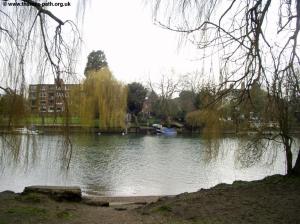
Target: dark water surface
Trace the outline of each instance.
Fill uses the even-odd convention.
[[[11,190],[18,192],[22,191],[25,186],[32,185],[76,185],[81,187],[86,194],[91,194],[115,196],[160,195],[168,195],[196,191],[202,188],[209,188],[220,183],[231,183],[236,180],[256,180],[272,174],[285,174],[285,160],[283,147],[276,143],[270,143],[266,148],[250,149],[245,146],[247,140],[236,138],[223,138],[218,140],[219,147],[209,148],[205,141],[199,137],[191,137],[177,136],[177,137],[122,135],[104,135],[98,136],[81,134],[72,136],[73,152],[69,170],[64,171],[62,158],[63,152],[63,138],[59,136],[50,136],[46,135],[36,136],[14,136],[13,144],[8,144],[11,140],[2,138],[0,147],[0,191]],[[295,156],[299,144],[298,140],[293,151]]]

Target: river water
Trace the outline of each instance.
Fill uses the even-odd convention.
[[[66,186],[73,185],[80,186],[85,194],[113,196],[164,195],[170,195],[196,191],[202,188],[209,188],[220,183],[231,183],[236,180],[257,180],[273,174],[285,174],[285,160],[283,147],[277,143],[273,142],[260,147],[248,148],[247,139],[229,137],[218,139],[214,145],[210,145],[198,136],[192,137],[179,136],[173,137],[128,135],[124,136],[118,135],[103,135],[99,136],[82,134],[71,136],[73,148],[69,170],[64,169],[66,160],[62,158],[64,154],[64,138],[56,135],[25,136],[9,136],[1,138],[0,153],[0,191],[9,190],[21,192],[25,186],[34,185],[59,185]],[[294,144],[293,152],[296,156],[299,141]]]

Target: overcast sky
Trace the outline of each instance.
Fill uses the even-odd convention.
[[[127,83],[134,81],[146,82],[149,77],[153,80],[157,80],[162,73],[168,73],[172,70],[179,74],[196,71],[201,69],[201,62],[198,60],[193,60],[198,56],[195,47],[188,43],[178,48],[179,39],[178,34],[163,29],[153,24],[151,10],[150,6],[145,6],[144,1],[138,0],[123,1],[121,0],[99,0],[90,2],[86,9],[83,31],[83,41],[82,52],[77,72],[82,74],[86,63],[86,59],[89,53],[93,50],[102,50],[105,52],[109,66],[116,78]],[[66,9],[62,9],[59,13],[66,13]],[[72,5],[73,11],[77,4]]]
[[[89,2],[86,7],[84,20],[82,28],[83,36],[82,50],[79,55],[76,72],[83,78],[83,72],[87,61],[87,57],[90,52],[94,50],[102,50],[105,52],[109,66],[115,77],[120,80],[127,83],[135,81],[142,82],[147,82],[150,77],[152,81],[158,80],[162,74],[184,74],[196,72],[206,74],[205,79],[209,78],[218,81],[218,77],[220,73],[221,58],[224,54],[223,49],[209,49],[215,53],[211,58],[209,52],[205,53],[207,57],[205,60],[200,60],[204,53],[197,50],[195,45],[187,42],[179,46],[179,34],[174,32],[163,29],[153,23],[152,17],[151,6],[144,3],[148,0],[79,0]],[[272,51],[281,50],[280,45],[284,46],[286,38],[286,34],[284,31],[281,37],[277,35],[277,17],[274,17],[273,12],[279,8],[276,1],[272,4],[273,9],[271,9],[263,28],[265,32],[265,37],[269,37],[269,42],[272,47]],[[63,20],[76,20],[77,0],[54,0],[50,2],[62,3],[71,2],[71,7],[49,7],[48,9],[55,15]],[[37,82],[34,72],[29,71],[29,83]],[[223,4],[231,4],[230,1],[223,1],[218,10],[222,13],[225,8]],[[238,65],[234,62],[227,65],[230,71]],[[243,75],[243,69],[233,73],[238,76]],[[67,27],[63,27],[67,40],[69,35]],[[268,61],[268,54],[264,60]],[[269,63],[271,67],[273,67],[273,63]],[[53,78],[53,73],[49,77]],[[52,21],[54,25],[58,24]],[[214,78],[212,74],[216,74]]]

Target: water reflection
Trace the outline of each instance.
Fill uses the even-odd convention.
[[[277,157],[278,153],[283,153],[284,148],[283,147],[279,142],[275,141],[269,141],[265,139],[261,139],[245,138],[238,140],[239,144],[237,148],[235,157],[236,165],[242,168],[250,167],[261,161],[262,161],[267,165],[271,166],[272,164],[276,162]]]
[[[71,136],[73,144],[73,155],[68,172],[63,172],[61,156],[63,152],[61,145],[63,139],[59,136],[49,136],[45,135],[28,138],[19,135],[14,142],[20,151],[8,150],[4,139],[1,139],[1,160],[0,191],[7,190],[22,191],[25,185],[79,185],[86,193],[104,195],[150,195],[173,194],[195,191],[201,188],[208,188],[220,183],[231,183],[235,180],[249,180],[260,179],[268,175],[285,173],[285,160],[283,148],[280,144],[273,142],[268,145],[267,142],[262,142],[261,148],[247,148],[248,139],[232,138],[223,138],[218,140],[218,146],[215,151],[210,150],[204,139],[179,136],[175,138],[168,138],[161,136],[140,136],[130,135],[126,136],[112,135],[103,135],[99,136],[89,135],[77,135]],[[293,148],[296,156],[296,147]]]

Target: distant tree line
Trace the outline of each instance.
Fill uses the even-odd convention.
[[[115,79],[109,68],[104,52],[100,50],[89,53],[85,72],[85,78],[81,86],[72,90],[68,105],[71,116],[79,117],[84,126],[97,126],[104,129],[117,127],[124,128],[126,113],[131,114],[134,125],[142,125],[154,123],[161,123],[169,127],[172,122],[178,122],[184,125],[186,129],[207,132],[211,132],[225,128],[237,131],[244,128],[249,128],[251,122],[258,122],[267,124],[272,122],[274,126],[278,125],[278,107],[274,106],[276,98],[271,96],[264,88],[255,82],[249,90],[242,87],[236,88],[231,87],[219,89],[213,82],[207,83],[199,81],[199,74],[191,74],[175,79],[173,75],[162,75],[160,80],[153,82],[149,81],[146,85],[141,83],[135,82],[125,85]],[[22,122],[29,113],[29,107],[26,99],[12,91],[8,91],[0,97],[0,121],[2,125]],[[299,122],[300,100],[299,94],[295,89],[291,89],[283,101],[287,101],[290,124]]]
[[[251,88],[245,89],[242,84],[239,88],[230,87],[219,89],[215,83],[199,81],[199,74],[194,73],[177,78],[173,75],[162,75],[160,80],[154,82],[150,81],[146,84],[135,82],[126,85],[116,80],[109,69],[104,51],[99,50],[90,52],[84,73],[86,77],[81,86],[72,90],[68,104],[70,115],[79,117],[82,124],[86,126],[97,126],[104,129],[117,127],[124,128],[126,113],[131,114],[134,125],[142,125],[154,123],[161,123],[169,127],[173,121],[185,125],[186,129],[211,132],[228,128],[237,132],[243,129],[250,128],[251,122],[276,126],[278,122],[278,109],[275,105],[276,97],[272,95],[258,83],[254,83]],[[21,122],[29,113],[29,107],[25,98],[12,91],[8,91],[0,97],[0,121],[2,125]],[[291,124],[299,122],[300,97],[296,89],[290,89],[285,99],[289,116],[289,120]]]

